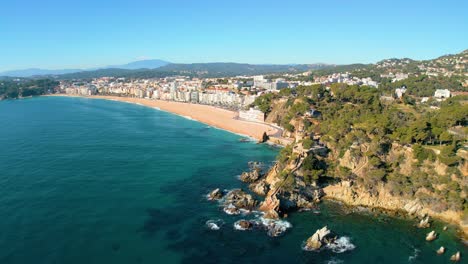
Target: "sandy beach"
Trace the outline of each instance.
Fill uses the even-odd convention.
[[[280,130],[270,125],[234,119],[238,116],[237,112],[223,109],[212,106],[187,103],[137,98],[110,96],[76,96],[72,95],[72,97],[81,97],[97,99],[102,99],[118,101],[137,104],[159,109],[165,111],[193,119],[217,128],[224,129],[231,132],[251,137],[256,139],[260,139],[265,131],[269,135],[276,135]],[[63,94],[56,94],[55,96],[70,96]]]

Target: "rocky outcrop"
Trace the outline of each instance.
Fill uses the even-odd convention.
[[[223,191],[222,191],[218,188],[212,191],[208,194],[208,199],[211,200],[218,200],[222,198],[224,194],[223,195]]]
[[[407,211],[409,215],[415,215],[423,209],[423,205],[421,203],[418,199],[416,199],[407,203],[403,208]]]
[[[243,172],[240,177],[240,180],[244,182],[251,183],[252,183],[260,179],[261,175],[260,170],[256,168],[249,172]]]
[[[285,211],[295,209],[310,209],[316,207],[317,202],[320,202],[320,198],[324,195],[322,188],[313,188],[309,186],[305,186],[307,187],[299,188],[291,192],[286,192],[282,193],[280,200],[281,200],[281,206],[280,204],[281,209]]]
[[[339,183],[326,186],[323,190],[325,194],[324,198],[340,201],[348,205],[355,206],[361,206],[373,208],[378,208],[393,212],[404,212],[411,216],[428,216],[459,225],[465,236],[468,235],[468,220],[464,223],[462,213],[450,210],[438,212],[430,209],[430,204],[424,204],[418,199],[407,199],[403,197],[393,195],[384,187],[383,183],[378,184],[375,188],[377,194],[373,195],[368,192],[365,188],[359,187],[356,183],[351,186],[344,181]]]
[[[442,246],[435,252],[439,255],[441,255],[445,253],[445,248]]]
[[[304,247],[305,250],[318,250],[322,248],[322,246],[333,243],[334,239],[329,235],[331,235],[331,231],[326,226],[320,229],[319,229],[309,238],[307,240]]]
[[[246,193],[240,189],[236,189],[228,192],[224,197],[223,202],[225,209],[226,209],[230,212],[234,212],[237,210],[242,209],[249,210],[249,211],[254,209],[257,204],[257,201],[250,194]]]
[[[253,226],[253,225],[250,221],[242,219],[243,220],[240,220],[234,223],[234,225],[235,229],[240,230],[247,230],[252,228]]]
[[[424,218],[418,223],[417,227],[420,228],[426,228],[430,227],[430,221],[429,223],[430,218],[428,216]]]
[[[255,193],[259,195],[264,196],[268,193],[269,189],[269,187],[264,180],[260,180],[260,181],[255,182],[249,185],[249,188]]]
[[[458,250],[458,252],[451,256],[450,259],[451,261],[458,262],[461,260],[461,254]]]
[[[434,230],[430,232],[426,235],[426,241],[432,241],[436,239],[437,238],[437,234]]]
[[[280,201],[275,194],[270,196],[267,196],[264,201],[260,204],[259,210],[265,212],[265,213],[264,217],[267,218],[271,219],[275,219],[279,218],[279,214],[278,214],[280,206]]]

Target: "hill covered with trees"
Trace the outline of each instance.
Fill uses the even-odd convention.
[[[18,80],[14,80],[7,79],[3,80],[0,80],[0,99],[12,99],[22,97],[34,96],[41,95],[53,92],[55,88],[59,85],[58,81],[48,79],[30,80],[26,79]]]
[[[461,224],[468,219],[468,170],[466,142],[468,131],[468,96],[456,96],[439,103],[438,109],[425,104],[408,104],[401,100],[389,101],[381,100],[382,90],[364,86],[351,86],[344,84],[333,84],[328,89],[321,85],[303,86],[293,90],[285,90],[277,94],[267,94],[258,98],[253,104],[267,114],[267,120],[279,124],[285,128],[284,136],[294,139],[294,143],[282,150],[278,158],[275,195],[278,195],[280,200],[304,189],[304,184],[313,189],[318,185],[325,191],[325,197],[342,200],[350,204],[361,205],[396,210],[415,204],[420,212]],[[311,116],[310,108],[321,115]],[[317,149],[325,149],[326,153],[317,153]]]

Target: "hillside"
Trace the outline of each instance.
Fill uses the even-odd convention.
[[[272,210],[280,215],[287,212],[293,203],[293,208],[300,209],[304,207],[298,201],[324,196],[326,198],[337,199],[352,205],[375,207],[395,211],[404,211],[420,218],[425,214],[458,224],[468,233],[468,169],[466,143],[466,137],[468,121],[468,97],[457,96],[440,103],[439,110],[432,109],[427,105],[408,105],[399,101],[389,102],[380,101],[380,91],[374,88],[335,84],[328,90],[319,85],[296,88],[296,96],[285,93],[272,96],[266,95],[259,98],[254,103],[268,114],[267,121],[274,122],[286,128],[283,136],[295,139],[293,144],[284,148],[278,158],[277,164],[264,181],[270,190],[265,199],[263,209],[273,215]],[[313,109],[321,114],[312,115],[309,109]]]
[[[170,62],[154,59],[156,60],[144,60],[132,62],[126,64],[118,65],[107,66],[98,68],[82,69],[58,69],[54,70],[35,68],[8,71],[0,72],[0,77],[18,77],[22,78],[29,77],[40,77],[38,78],[49,77],[78,73],[84,76],[87,75],[83,73],[88,71],[90,76],[100,75],[103,74],[107,71],[116,74],[121,74],[125,73],[114,69],[125,70],[152,69],[158,68],[166,65],[170,63]]]
[[[300,65],[259,65],[235,63],[196,63],[194,64],[170,64],[154,69],[138,69],[134,70],[114,69],[108,69],[92,71],[81,72],[56,76],[60,79],[72,79],[95,78],[111,76],[115,77],[138,78],[157,78],[178,75],[183,75],[197,77],[228,77],[240,75],[253,75],[273,73],[299,73],[304,71],[326,67],[324,64]]]

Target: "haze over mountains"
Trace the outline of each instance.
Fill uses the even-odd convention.
[[[150,60],[142,60],[120,65],[112,65],[103,67],[84,69],[62,69],[52,70],[46,69],[34,68],[15,70],[0,72],[0,76],[17,77],[28,77],[44,75],[58,75],[67,74],[86,71],[92,71],[106,69],[123,69],[127,70],[146,69],[155,69],[166,65],[171,63],[166,61],[155,59]]]
[[[427,69],[436,69],[441,73],[452,72],[458,74],[463,74],[466,70],[465,64],[468,59],[468,49],[457,54],[446,55],[430,60],[413,60],[408,58],[398,59],[389,59],[383,60],[374,64],[358,64],[340,65],[319,63],[313,64],[254,64],[223,62],[205,63],[172,63],[167,61],[155,59],[149,60],[142,60],[120,65],[112,65],[98,68],[82,69],[61,69],[57,70],[37,69],[28,69],[0,72],[0,78],[11,78],[15,77],[22,78],[40,78],[44,77],[58,79],[83,79],[96,78],[110,76],[117,77],[140,78],[155,78],[179,75],[183,75],[201,77],[229,77],[241,75],[254,75],[284,73],[299,73],[314,70],[320,70],[324,73],[345,72],[360,70],[365,70],[373,72],[378,75],[387,71],[397,71],[409,73],[423,72]]]

